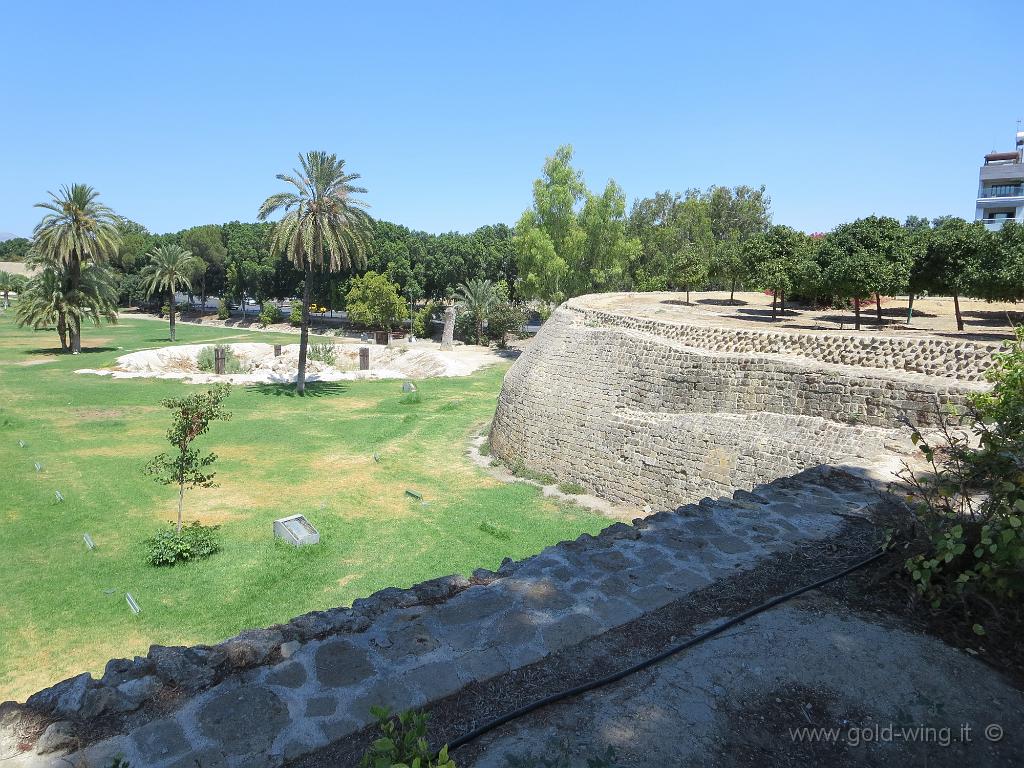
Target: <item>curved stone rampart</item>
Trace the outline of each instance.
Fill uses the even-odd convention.
[[[622,503],[668,508],[706,496],[745,488],[819,464],[870,463],[884,458],[903,437],[899,421],[905,416],[924,427],[936,424],[937,405],[963,405],[968,394],[985,386],[979,381],[992,349],[983,347],[928,339],[920,341],[711,328],[592,309],[581,296],[556,310],[528,349],[506,375],[490,435],[491,449],[496,456],[583,486],[602,497]]]

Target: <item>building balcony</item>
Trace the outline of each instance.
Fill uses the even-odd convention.
[[[1004,184],[1000,185],[993,185],[979,189],[979,199],[1003,198],[1012,197],[1020,197],[1024,196],[1024,184]]]
[[[999,231],[1005,223],[1013,221],[1024,226],[1024,218],[1019,217],[1017,218],[983,218],[978,220],[989,230],[992,231]]]

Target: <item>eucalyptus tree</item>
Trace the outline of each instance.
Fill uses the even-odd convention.
[[[119,227],[120,220],[112,210],[98,201],[99,193],[90,186],[81,183],[62,187],[57,194],[50,192],[50,200],[35,205],[48,211],[33,231],[34,248],[45,258],[52,261],[66,281],[63,291],[64,298],[76,307],[81,303],[76,295],[82,293],[84,265],[89,262],[101,265],[109,258],[117,254],[121,238]],[[70,352],[75,355],[81,351],[81,327],[82,311],[67,313]],[[106,273],[93,273],[91,278],[95,279]]]
[[[79,272],[77,290],[70,291],[66,264],[42,256],[36,252],[30,252],[28,263],[39,268],[38,272],[24,284],[15,307],[15,316],[19,325],[32,327],[37,330],[55,327],[59,337],[62,351],[68,352],[71,348],[69,336],[71,327],[81,327],[82,320],[89,320],[98,325],[103,318],[112,323],[116,322],[118,293],[113,276],[105,266],[92,262],[86,262]]]
[[[490,280],[477,278],[469,280],[458,287],[456,294],[457,301],[473,320],[476,333],[476,340],[478,345],[482,345],[483,326],[498,298],[495,286]]]
[[[175,295],[181,289],[191,290],[193,276],[205,267],[203,260],[177,245],[171,243],[155,247],[149,254],[150,263],[141,271],[148,295],[165,291],[168,297],[169,317],[169,338],[172,342],[176,341],[175,317],[176,312]]]
[[[359,174],[345,172],[345,161],[325,152],[313,151],[299,157],[300,167],[289,174],[278,174],[276,178],[291,185],[295,189],[270,195],[259,208],[258,218],[265,222],[275,211],[284,210],[284,216],[275,224],[271,238],[271,248],[276,253],[284,253],[304,275],[303,300],[297,384],[297,393],[304,394],[308,338],[310,293],[314,269],[331,272],[347,271],[365,264],[366,254],[373,229],[371,221],[365,210],[368,204],[354,196],[366,193],[366,189],[352,184],[360,178]]]

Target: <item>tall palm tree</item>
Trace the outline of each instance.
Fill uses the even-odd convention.
[[[118,224],[120,220],[110,208],[98,202],[98,192],[87,184],[63,186],[57,194],[50,192],[51,200],[35,205],[49,211],[33,230],[34,246],[45,257],[61,265],[61,271],[67,283],[64,293],[69,302],[76,303],[75,294],[80,293],[84,263],[91,261],[101,264],[110,256],[116,254],[121,238]],[[81,317],[76,312],[68,315],[71,353],[78,354],[81,350]]]
[[[169,337],[172,342],[176,340],[175,317],[175,294],[182,288],[191,291],[191,278],[204,266],[204,262],[198,257],[176,244],[172,243],[155,247],[149,254],[150,262],[140,273],[144,280],[147,292],[150,296],[161,291],[166,291],[168,295],[169,317]]]
[[[458,287],[456,294],[456,298],[460,305],[470,314],[473,319],[476,331],[476,340],[478,345],[482,345],[483,326],[492,310],[497,299],[496,289],[492,281],[487,279],[475,278],[467,281]]]
[[[271,238],[271,248],[276,253],[284,253],[304,275],[303,300],[297,384],[297,394],[304,394],[312,275],[314,269],[334,272],[363,267],[372,224],[365,210],[367,203],[353,196],[368,191],[351,183],[361,178],[358,173],[346,173],[344,160],[326,152],[313,151],[299,157],[300,167],[289,174],[278,174],[276,178],[293,186],[294,190],[278,193],[267,198],[259,209],[258,218],[262,221],[282,208],[285,216],[275,225]]]
[[[62,351],[70,350],[69,331],[72,326],[80,327],[83,319],[90,319],[97,325],[102,318],[115,324],[117,317],[117,294],[112,274],[103,266],[87,261],[79,273],[78,289],[71,293],[65,264],[49,259],[35,252],[30,254],[28,263],[41,268],[25,285],[15,306],[15,316],[19,325],[32,327],[37,330],[56,326]]]

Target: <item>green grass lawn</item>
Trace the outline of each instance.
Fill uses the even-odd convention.
[[[146,459],[165,449],[169,412],[158,403],[196,386],[169,380],[121,380],[73,373],[76,368],[103,368],[128,351],[166,344],[167,325],[143,318],[124,319],[119,325],[85,329],[81,356],[58,355],[56,334],[16,328],[8,311],[0,320],[0,546],[3,597],[0,601],[0,699],[18,698],[85,669],[99,674],[108,658],[146,653],[149,644],[190,644],[219,641],[243,629],[281,622],[307,611],[341,605],[389,585],[405,586],[436,576],[497,565],[505,555],[520,559],[557,541],[600,530],[609,521],[580,508],[552,503],[529,486],[500,484],[475,467],[463,454],[467,438],[491,417],[506,365],[487,369],[469,378],[422,381],[419,404],[403,404],[400,381],[314,383],[310,396],[299,398],[286,386],[235,387],[227,403],[234,419],[213,424],[201,447],[216,451],[219,487],[186,493],[185,517],[222,525],[223,551],[207,560],[166,569],[147,566],[142,541],[176,514],[176,491],[142,475]],[[321,545],[299,549],[272,540],[272,519],[304,512],[321,531]],[[296,343],[296,337],[180,324],[178,343],[224,340]],[[140,602],[142,614],[132,615],[124,599],[127,590]],[[81,537],[89,532],[98,548],[89,553]],[[405,496],[406,488],[421,492],[423,503]]]

